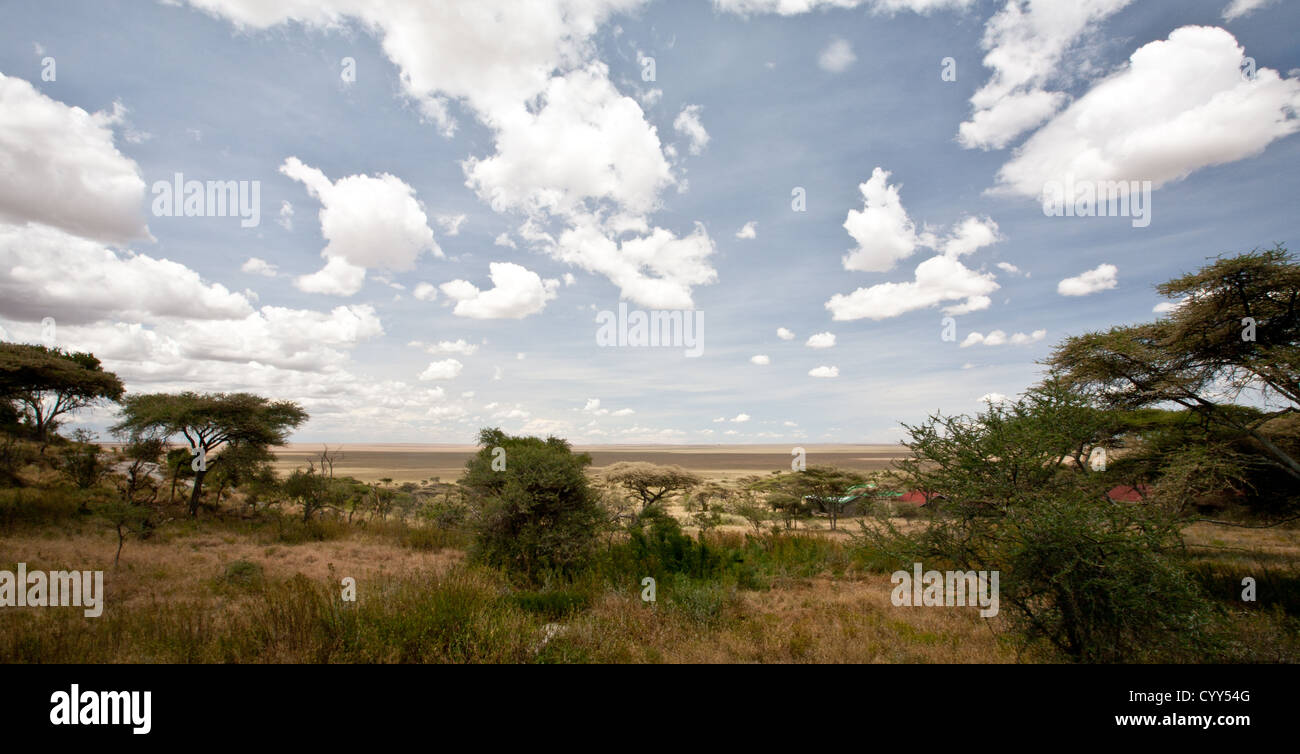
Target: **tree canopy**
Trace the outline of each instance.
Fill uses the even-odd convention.
[[[1300,266],[1284,247],[1218,259],[1202,269],[1160,285],[1156,290],[1175,301],[1173,310],[1157,321],[1071,337],[1058,346],[1048,362],[1071,385],[1096,390],[1098,397],[1112,408],[1132,410],[1173,403],[1251,439],[1268,462],[1295,479],[1300,479],[1297,436],[1287,430],[1294,422],[1277,422],[1300,410],[1300,313],[1296,312],[1300,289]],[[1253,409],[1235,404],[1246,393],[1259,408]]]
[[[182,434],[193,450],[201,450],[209,465],[221,462],[214,452],[228,442],[251,448],[263,448],[284,443],[289,432],[306,421],[308,415],[296,402],[276,401],[248,393],[221,393],[203,394],[184,392],[179,394],[152,393],[127,396],[122,402],[122,419],[113,427],[113,431],[136,436],[156,433],[165,439]],[[208,469],[200,467],[196,472],[189,513],[196,517],[204,477]]]
[[[90,353],[65,351],[40,345],[0,343],[0,401],[17,402],[38,440],[44,442],[57,426],[60,417],[103,401],[116,401],[124,394],[124,386],[116,375],[103,369],[99,359]]]

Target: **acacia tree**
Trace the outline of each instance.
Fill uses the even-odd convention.
[[[226,393],[200,394],[188,391],[180,394],[155,393],[129,396],[123,400],[122,420],[113,427],[114,431],[141,435],[155,432],[164,439],[180,434],[184,436],[194,454],[206,460],[195,469],[189,508],[191,517],[197,517],[203,482],[208,470],[223,459],[215,452],[231,441],[248,447],[264,449],[284,443],[290,430],[305,422],[309,415],[293,401],[274,401],[248,393]]]
[[[825,511],[829,515],[831,530],[836,529],[839,517],[850,500],[845,498],[848,488],[865,483],[865,476],[854,472],[827,465],[813,465],[802,471],[785,472],[764,478],[752,486],[754,490],[767,493],[769,505],[782,513],[788,528],[792,518],[800,512],[814,506]]]
[[[124,386],[116,375],[103,369],[99,359],[89,353],[64,351],[39,345],[0,343],[0,399],[18,403],[38,442],[45,443],[49,435],[58,425],[60,417],[105,401],[117,401],[123,396]]]
[[[640,513],[644,514],[648,510],[673,493],[689,491],[702,483],[701,477],[679,466],[670,466],[658,465],[646,462],[622,462],[611,465],[606,471],[605,477],[608,482],[621,487],[632,493],[641,503]]]
[[[1155,322],[1114,328],[1069,338],[1056,348],[1048,363],[1071,385],[1094,389],[1109,407],[1128,410],[1173,403],[1200,415],[1209,422],[1251,439],[1271,465],[1295,480],[1300,480],[1300,466],[1296,438],[1285,432],[1280,439],[1277,432],[1300,408],[1300,266],[1283,246],[1217,260],[1196,272],[1159,285],[1157,290],[1177,303],[1171,313]],[[1271,410],[1244,410],[1233,402],[1244,393],[1251,393]]]
[[[942,514],[930,518],[924,528],[902,531],[886,516],[862,529],[869,545],[901,564],[920,562],[963,572],[996,571],[1000,574],[999,598],[1002,611],[1027,644],[1045,643],[1074,660],[1098,662],[1186,659],[1203,650],[1213,613],[1185,568],[1179,518],[1159,506],[1111,502],[1106,493],[1114,481],[1113,472],[1071,462],[1074,447],[1102,444],[1108,440],[1104,412],[1090,406],[1088,397],[1050,380],[1016,401],[992,405],[976,416],[933,416],[918,426],[906,426],[911,457],[896,464],[903,482],[913,488],[933,491],[946,499]]]

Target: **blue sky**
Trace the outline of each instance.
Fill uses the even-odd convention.
[[[22,5],[9,10],[0,39],[0,338],[92,350],[135,391],[249,391],[301,401],[312,415],[296,442],[470,442],[481,425],[597,443],[891,442],[931,411],[974,412],[986,396],[1015,395],[1034,382],[1052,345],[1067,335],[1155,318],[1155,285],[1220,254],[1296,240],[1300,186],[1298,6],[1287,2],[1094,0],[1072,3],[954,0],[546,0],[535,3],[392,3],[195,0],[187,3],[85,2]],[[633,309],[703,312],[704,354],[688,359],[681,348],[597,348],[596,315],[623,302]],[[1047,181],[1151,181],[1150,225],[1136,228],[1129,217],[1047,217],[1038,196]],[[153,186],[178,174],[196,181],[259,181],[260,224],[241,228],[240,217],[158,217]],[[111,413],[100,410],[79,419],[101,429]],[[954,318],[956,340],[942,339],[944,316]],[[792,209],[794,188],[806,196],[806,212]]]

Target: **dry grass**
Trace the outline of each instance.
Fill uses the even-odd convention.
[[[730,663],[1014,663],[1015,653],[995,637],[992,626],[979,617],[976,608],[904,608],[891,605],[889,576],[879,575],[859,582],[821,578],[786,584],[766,592],[740,592],[726,619],[716,625],[702,624],[673,612],[665,605],[648,606],[634,596],[610,595],[574,622],[554,652],[569,651],[602,662]],[[639,641],[629,642],[626,637],[639,637]]]

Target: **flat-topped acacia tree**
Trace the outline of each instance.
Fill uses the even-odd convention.
[[[103,402],[119,400],[124,391],[123,384],[116,375],[103,369],[100,360],[89,353],[65,351],[40,345],[0,343],[0,401],[15,401],[21,405],[37,440],[44,444],[62,416]]]
[[[284,443],[290,430],[301,424],[309,417],[299,404],[291,401],[274,401],[249,393],[222,393],[200,394],[189,391],[177,394],[154,393],[127,396],[122,402],[122,419],[112,430],[135,436],[155,434],[167,439],[181,433],[195,451],[201,449],[209,467],[197,469],[189,506],[190,515],[196,518],[204,478],[212,463],[220,463],[221,458],[214,453],[225,444],[233,442],[249,448],[266,448]]]

